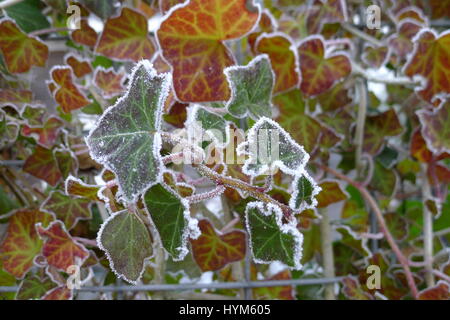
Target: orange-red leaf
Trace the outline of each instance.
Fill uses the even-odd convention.
[[[51,71],[51,75],[54,82],[57,86],[54,96],[55,100],[59,103],[63,111],[67,113],[85,106],[91,102],[87,98],[73,81],[72,72],[69,67],[54,67]]]
[[[403,130],[396,113],[394,109],[389,109],[389,110],[380,114],[373,116],[367,117],[366,125],[364,135],[364,143],[363,150],[368,153],[374,155],[378,153],[381,149],[383,145],[386,138],[391,136],[395,136],[401,133]]]
[[[99,186],[91,185],[89,185],[78,179],[72,176],[70,176],[66,179],[65,184],[65,189],[67,194],[72,195],[79,196],[95,201],[100,201],[99,197],[97,195],[100,188]]]
[[[204,219],[199,221],[198,225],[202,234],[196,239],[191,241],[192,249],[194,258],[202,271],[214,271],[220,269],[229,263],[238,261],[244,258],[246,250],[246,238],[245,233],[239,230],[235,230],[222,235],[217,233],[211,223],[208,220]]]
[[[42,298],[42,300],[72,300],[73,296],[73,294],[72,290],[68,289],[67,286],[61,286],[56,288],[55,288],[46,293]]]
[[[43,126],[35,127],[36,126],[31,127],[25,124],[22,129],[22,135],[26,136],[30,136],[36,139],[39,145],[49,149],[54,145],[61,129],[64,123],[58,118],[53,116],[47,120]]]
[[[12,73],[21,73],[29,71],[32,66],[44,67],[48,57],[49,51],[47,45],[33,37],[29,36],[20,30],[18,26],[11,20],[7,19],[0,20],[0,50],[2,51],[8,70]]]
[[[247,0],[190,0],[170,11],[157,32],[163,55],[173,68],[173,82],[176,95],[181,101],[190,102],[215,101],[227,101],[230,96],[230,90],[224,74],[223,69],[234,64],[234,59],[231,53],[222,42],[242,37],[251,30],[258,20],[259,14],[259,6],[255,6]]]
[[[265,53],[269,55],[272,67],[275,73],[276,78],[275,82],[274,93],[285,91],[299,84],[299,75],[297,65],[297,60],[295,51],[292,50],[293,45],[290,39],[285,35],[281,33],[273,33],[271,34],[263,34],[257,39],[256,46],[256,50],[261,53]]]
[[[306,96],[315,96],[326,91],[331,88],[334,84],[350,74],[351,70],[351,63],[348,57],[342,53],[333,53],[329,55],[325,55],[325,50],[324,39],[320,36],[311,36],[304,40],[298,47],[298,51],[300,62],[300,67],[302,80],[300,88]]]
[[[408,61],[404,68],[405,74],[410,77],[419,75],[425,78],[425,83],[422,87],[418,88],[418,94],[425,100],[432,103],[438,95],[446,96],[450,94],[450,32],[443,32],[439,37],[432,29],[423,29],[416,37],[413,54]]]
[[[419,23],[410,20],[406,20],[401,22],[397,25],[397,32],[388,38],[388,42],[390,46],[398,56],[402,57],[406,57],[408,53],[412,51],[414,46],[412,40],[415,35],[419,32],[422,27]]]
[[[318,203],[317,208],[323,208],[329,206],[330,204],[338,202],[347,199],[347,194],[343,192],[338,182],[334,181],[326,181],[319,185],[322,190],[316,197]]]
[[[28,103],[32,101],[33,95],[31,91],[27,90],[5,89],[0,89],[0,104],[7,103],[9,104]]]
[[[36,232],[35,226],[38,222],[46,227],[53,218],[50,214],[36,210],[23,209],[16,212],[10,217],[8,228],[6,232],[6,236],[0,247],[0,253],[3,263],[3,268],[17,278],[22,278],[28,271],[32,267],[35,256],[40,253],[42,246],[42,242],[39,238]]]
[[[56,186],[59,181],[61,180],[62,176],[55,158],[54,157],[52,150],[47,149],[38,145],[32,155],[26,159],[22,170],[36,177],[45,181],[52,186]]]
[[[108,19],[95,50],[96,52],[111,58],[119,60],[130,60],[136,62],[145,58],[150,59],[155,51],[155,47],[152,41],[148,35],[148,25],[146,17],[131,9],[127,8],[123,8],[119,17]]]
[[[97,34],[94,29],[89,26],[87,19],[84,18],[80,20],[80,29],[75,30],[71,34],[72,39],[76,42],[90,47],[94,47],[97,41]]]
[[[94,81],[95,85],[101,89],[105,98],[111,98],[118,95],[123,93],[125,91],[124,82],[126,79],[126,74],[124,70],[125,69],[121,69],[116,72],[113,68],[106,69],[100,66],[96,71],[94,77]]]
[[[320,33],[325,23],[332,23],[345,22],[347,19],[347,13],[346,2],[343,0],[314,0],[312,8],[308,12],[308,16],[306,21],[306,25],[308,30],[310,34]]]
[[[266,300],[294,300],[293,291],[293,286],[281,286],[279,287],[265,287],[254,289],[253,292],[257,299]],[[291,273],[288,269],[281,271],[268,279],[268,281],[281,280],[292,280]]]
[[[89,62],[86,60],[79,59],[73,55],[71,55],[71,54],[67,56],[65,60],[67,64],[71,67],[76,77],[80,78],[81,77],[92,72],[92,68]]]
[[[65,272],[70,265],[81,265],[81,262],[85,260],[89,255],[88,249],[74,241],[65,229],[64,224],[60,221],[53,221],[46,229],[41,225],[37,225],[37,230],[40,237],[44,239],[44,243],[42,253],[50,265]]]

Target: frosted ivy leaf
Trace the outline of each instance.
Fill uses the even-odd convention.
[[[247,204],[245,213],[246,217],[246,227],[249,234],[251,251],[255,262],[260,263],[267,264],[275,261],[279,261],[296,270],[301,269],[301,262],[303,236],[296,227],[296,220],[292,219],[289,223],[282,223],[283,212],[280,208],[272,204],[266,204],[262,202],[251,202]]]
[[[162,162],[160,156],[161,140],[160,136],[161,116],[163,106],[168,95],[171,78],[171,74],[164,74],[158,75],[153,67],[146,59],[136,65],[132,72],[130,83],[126,94],[117,101],[115,105],[107,109],[86,138],[92,158],[114,172],[118,180],[120,195],[124,197],[126,201],[134,202],[145,189],[161,180],[161,172]]]
[[[317,199],[314,197],[319,194],[322,189],[318,186],[309,174],[305,170],[303,173],[296,175],[296,176],[293,182],[293,191],[292,195],[290,199],[289,206],[293,209],[298,211],[302,211],[306,209],[311,209],[317,206]]]
[[[231,97],[226,106],[230,114],[239,118],[243,118],[249,115],[256,120],[263,116],[272,117],[272,106],[271,102],[273,89],[275,81],[274,73],[271,67],[270,61],[267,55],[263,54],[256,57],[246,66],[234,66],[226,68],[224,71],[232,91]]]
[[[195,238],[200,235],[200,231],[197,226],[197,220],[190,217],[189,204],[187,200],[182,198],[169,187],[163,184],[156,184],[146,191],[143,198],[144,203],[153,223],[158,231],[164,249],[171,255],[174,261],[182,260],[188,252],[187,245],[187,241],[189,237]]]
[[[186,123],[186,127],[194,126],[199,130],[194,130],[193,132],[202,134],[205,133],[209,136],[209,138],[215,142],[216,146],[220,147],[224,147],[228,143],[229,139],[229,123],[225,120],[223,116],[214,113],[206,110],[201,105],[195,105],[190,108],[189,113],[188,119]]]
[[[123,210],[114,213],[104,222],[99,231],[97,237],[97,241],[99,248],[105,252],[110,263],[111,269],[115,272],[117,276],[135,285],[140,278],[144,270],[144,261],[152,255],[152,244],[149,232],[145,225],[137,215],[127,210]]]
[[[302,146],[298,145],[284,129],[279,124],[272,120],[265,117],[260,118],[249,131],[246,141],[238,145],[238,155],[246,154],[250,157],[245,161],[243,168],[244,173],[251,176],[256,176],[264,174],[273,174],[278,167],[280,169],[287,174],[296,175],[304,171],[304,167],[309,159],[309,155]]]

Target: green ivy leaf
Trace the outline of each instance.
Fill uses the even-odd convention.
[[[5,10],[10,18],[14,20],[24,32],[28,33],[37,30],[45,29],[50,27],[50,24],[45,15],[42,14],[40,6],[41,2],[38,0],[26,0],[9,7]]]
[[[197,237],[200,233],[197,227],[197,221],[190,218],[189,207],[189,202],[178,195],[169,187],[162,184],[156,184],[147,190],[144,195],[144,203],[159,234],[164,248],[172,257],[175,261],[182,260],[188,252],[187,245],[187,240],[189,236],[193,237]]]
[[[268,117],[272,117],[272,106],[271,102],[272,92],[274,85],[274,76],[268,56],[264,54],[256,57],[246,66],[234,66],[226,68],[224,71],[232,91],[231,97],[226,106],[230,114],[239,118],[243,118],[249,115],[256,120],[262,116]]]
[[[47,277],[41,278],[36,275],[31,274],[27,274],[25,278],[21,283],[17,292],[16,300],[22,300],[39,299],[43,296],[49,291],[57,286],[56,284]]]
[[[293,183],[294,189],[289,205],[295,210],[302,211],[306,209],[310,209],[316,207],[317,203],[315,196],[320,193],[321,189],[315,182],[309,174],[306,171],[302,174],[296,176]]]
[[[117,276],[131,283],[135,284],[140,278],[143,272],[145,259],[151,256],[152,252],[152,244],[150,235],[144,223],[133,213],[131,213],[126,210],[116,212],[105,221],[100,230],[97,237],[97,242],[99,246],[106,254],[110,263],[111,269],[115,272]]]
[[[280,261],[290,267],[296,269],[301,269],[300,261],[301,257],[303,237],[296,227],[295,219],[292,223],[287,224],[283,224],[282,219],[283,214],[280,208],[270,204],[265,204],[261,202],[249,202],[246,208],[246,221],[247,231],[249,232],[251,249],[254,259],[256,263],[269,263],[275,261]]]
[[[224,118],[224,117],[208,111],[203,108],[199,105],[194,105],[191,110],[191,114],[186,125],[187,128],[190,124],[191,125],[206,133],[216,144],[218,146],[224,146],[228,144],[229,138],[228,122]]]
[[[262,174],[273,173],[278,168],[287,174],[296,175],[304,171],[304,167],[309,159],[309,154],[307,154],[302,146],[298,145],[284,129],[276,122],[263,116],[261,119],[257,121],[249,131],[247,136],[247,140],[238,146],[238,154],[248,154],[248,158],[245,162],[243,168],[244,173],[251,176],[257,176]]]
[[[129,87],[127,93],[117,101],[115,105],[107,109],[88,136],[87,141],[92,158],[114,172],[118,180],[120,195],[130,202],[134,202],[143,191],[161,180],[161,168],[162,164],[160,156],[161,140],[159,133],[161,122],[161,114],[163,106],[168,95],[171,78],[170,74],[157,75],[155,70],[147,60],[142,60],[133,70]]]

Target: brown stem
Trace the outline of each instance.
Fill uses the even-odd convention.
[[[30,36],[39,36],[45,34],[60,32],[70,31],[70,29],[66,27],[56,27],[54,28],[48,28],[34,31],[29,33]]]
[[[193,165],[201,175],[207,177],[212,180],[219,184],[230,187],[237,190],[241,190],[247,192],[254,198],[266,203],[271,203],[281,208],[285,217],[289,220],[293,218],[294,214],[293,210],[288,206],[279,202],[268,195],[262,192],[261,193],[261,188],[253,186],[247,183],[240,180],[225,176],[217,173],[206,166],[202,164],[193,164]]]
[[[380,230],[384,235],[391,248],[402,266],[404,270],[407,280],[408,285],[414,298],[417,299],[418,297],[418,290],[416,285],[411,271],[409,265],[408,260],[403,254],[397,245],[394,239],[387,226],[384,218],[382,213],[375,200],[367,190],[367,189],[361,186],[361,184],[344,175],[333,169],[318,163],[314,164],[319,167],[323,170],[335,176],[340,179],[345,181],[353,186],[358,189],[361,194],[366,200],[374,212],[377,218],[379,224]]]

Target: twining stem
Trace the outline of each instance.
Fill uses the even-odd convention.
[[[45,34],[60,32],[64,32],[72,30],[66,27],[55,27],[53,28],[49,28],[37,30],[29,33],[30,36],[39,36]]]
[[[341,23],[342,28],[348,31],[354,35],[373,44],[377,47],[383,46],[383,43],[377,39],[360,30],[353,26],[348,23]]]
[[[319,163],[313,163],[317,166],[323,170],[348,183],[357,188],[360,193],[364,197],[375,214],[377,218],[380,230],[384,235],[388,243],[402,266],[403,270],[404,270],[408,285],[411,291],[412,296],[416,299],[418,298],[418,290],[416,285],[411,271],[409,265],[408,260],[403,254],[397,245],[393,237],[388,228],[385,220],[382,213],[375,200],[367,190],[359,183],[355,181],[341,173],[329,167]]]
[[[330,277],[331,278],[335,278],[334,258],[332,242],[331,231],[330,219],[329,215],[328,208],[324,208],[319,210],[322,217],[320,221],[321,241],[322,254],[323,258],[324,275],[326,278]],[[334,283],[329,284],[325,285],[325,300],[335,300],[336,298],[334,292]]]
[[[423,233],[424,249],[424,253],[425,271],[426,269],[425,277],[426,283],[428,287],[432,287],[435,284],[433,272],[433,218],[432,214],[425,204],[424,206],[423,211]],[[427,174],[426,166],[422,165],[421,171],[422,179],[422,196],[423,202],[430,198],[431,192]]]
[[[241,190],[247,193],[254,198],[266,203],[271,203],[281,208],[285,217],[288,219],[292,219],[294,215],[293,210],[288,206],[279,202],[263,192],[261,192],[261,188],[253,186],[247,183],[240,180],[225,176],[217,173],[206,166],[202,164],[193,164],[193,165],[201,175],[209,178],[214,181],[218,184],[230,187],[234,189]]]
[[[363,169],[362,155],[364,136],[364,130],[366,118],[367,108],[367,88],[365,83],[360,79],[356,79],[356,86],[357,96],[359,100],[359,105],[357,115],[356,131],[355,135],[356,155],[355,153],[356,169],[358,178],[361,178]]]

